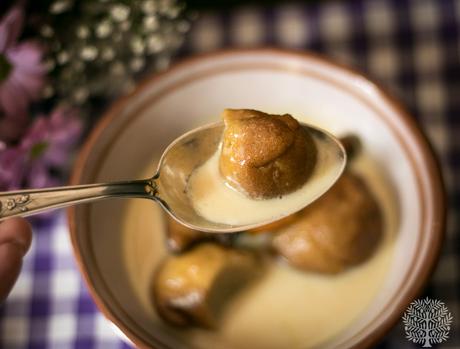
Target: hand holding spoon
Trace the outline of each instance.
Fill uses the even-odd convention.
[[[32,215],[48,210],[115,197],[138,198],[150,199],[158,202],[163,209],[179,222],[190,228],[202,231],[220,233],[241,231],[267,224],[297,211],[311,203],[327,191],[340,176],[344,169],[346,162],[346,154],[342,145],[335,137],[324,131],[311,125],[301,124],[304,129],[311,135],[316,144],[318,155],[314,171],[305,185],[308,189],[300,205],[276,217],[268,216],[255,222],[240,224],[232,224],[215,222],[204,218],[197,213],[187,195],[187,188],[188,180],[192,172],[215,153],[221,141],[224,128],[223,122],[219,122],[200,127],[184,134],[171,143],[164,152],[160,160],[156,173],[150,179],[99,184],[95,184],[15,191],[0,193],[0,221],[10,217]]]

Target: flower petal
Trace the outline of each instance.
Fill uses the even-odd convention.
[[[6,55],[13,68],[7,80],[0,85],[0,90],[6,85],[14,83],[20,88],[16,92],[26,99],[27,105],[32,100],[38,98],[45,82],[45,78],[46,70],[41,61],[43,53],[40,46],[32,42],[26,42],[9,49]]]
[[[27,109],[29,100],[27,95],[21,89],[18,83],[13,80],[9,79],[7,81],[0,85],[0,111],[2,108],[7,117],[12,118],[17,118],[26,114]]]
[[[14,119],[4,117],[0,119],[0,140],[6,143],[10,143],[15,141],[19,139],[24,133],[27,126],[27,117]],[[0,150],[5,147],[4,144],[0,149]]]
[[[25,170],[26,154],[22,150],[17,147],[12,147],[2,151],[0,151],[0,190],[10,190],[19,189],[23,181],[24,177]]]
[[[16,42],[22,30],[24,19],[24,15],[23,8],[19,6],[14,6],[2,19],[0,23],[0,52],[4,52]]]

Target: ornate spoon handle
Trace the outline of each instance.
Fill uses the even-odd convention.
[[[143,180],[120,182],[101,184],[83,185],[40,189],[24,190],[8,192],[0,192],[0,221],[10,217],[19,216],[26,216],[36,214],[46,210],[60,208],[72,205],[83,203],[114,197],[134,197],[155,199],[156,189],[156,182],[152,179]]]

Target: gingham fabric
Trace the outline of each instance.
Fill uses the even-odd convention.
[[[194,24],[179,57],[230,47],[276,46],[316,51],[356,68],[380,82],[403,102],[416,118],[432,143],[441,163],[445,181],[449,207],[446,238],[440,261],[430,282],[420,297],[428,296],[444,301],[455,318],[449,340],[436,348],[460,348],[460,284],[459,280],[460,254],[460,55],[460,0],[394,0],[344,1],[336,2],[320,2],[314,5],[296,4],[267,8],[253,7],[215,13],[202,13]],[[34,241],[31,250],[25,259],[22,273],[10,297],[0,308],[0,348],[129,348],[112,331],[110,323],[103,318],[92,301],[83,283],[73,260],[65,219],[61,213],[51,225],[35,227]],[[416,347],[405,339],[401,321],[384,339],[378,348],[411,348]]]

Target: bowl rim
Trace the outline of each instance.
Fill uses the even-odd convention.
[[[257,55],[275,55],[302,60],[315,61],[367,82],[385,103],[392,106],[399,119],[410,132],[428,168],[427,176],[430,186],[433,190],[434,205],[433,212],[433,222],[430,246],[427,257],[422,261],[418,277],[407,291],[404,297],[383,321],[380,326],[358,342],[353,348],[367,348],[377,344],[379,340],[393,328],[400,319],[402,314],[411,301],[419,295],[428,281],[439,259],[445,234],[446,214],[446,202],[445,187],[440,165],[431,144],[414,118],[407,111],[400,102],[378,83],[357,70],[345,64],[336,62],[332,59],[314,52],[268,47],[260,48],[233,48],[198,54],[176,61],[168,70],[147,77],[140,82],[132,92],[120,98],[109,106],[95,125],[85,140],[75,161],[70,178],[70,185],[80,184],[84,169],[92,149],[103,132],[117,116],[131,98],[141,93],[151,84],[187,67],[206,60],[211,60],[227,56],[236,56],[252,54]],[[138,348],[153,348],[134,333],[120,320],[113,314],[103,298],[99,296],[91,281],[91,277],[85,267],[76,236],[77,231],[76,214],[76,207],[70,207],[67,211],[67,216],[73,253],[82,276],[92,298],[103,315],[113,323]]]

